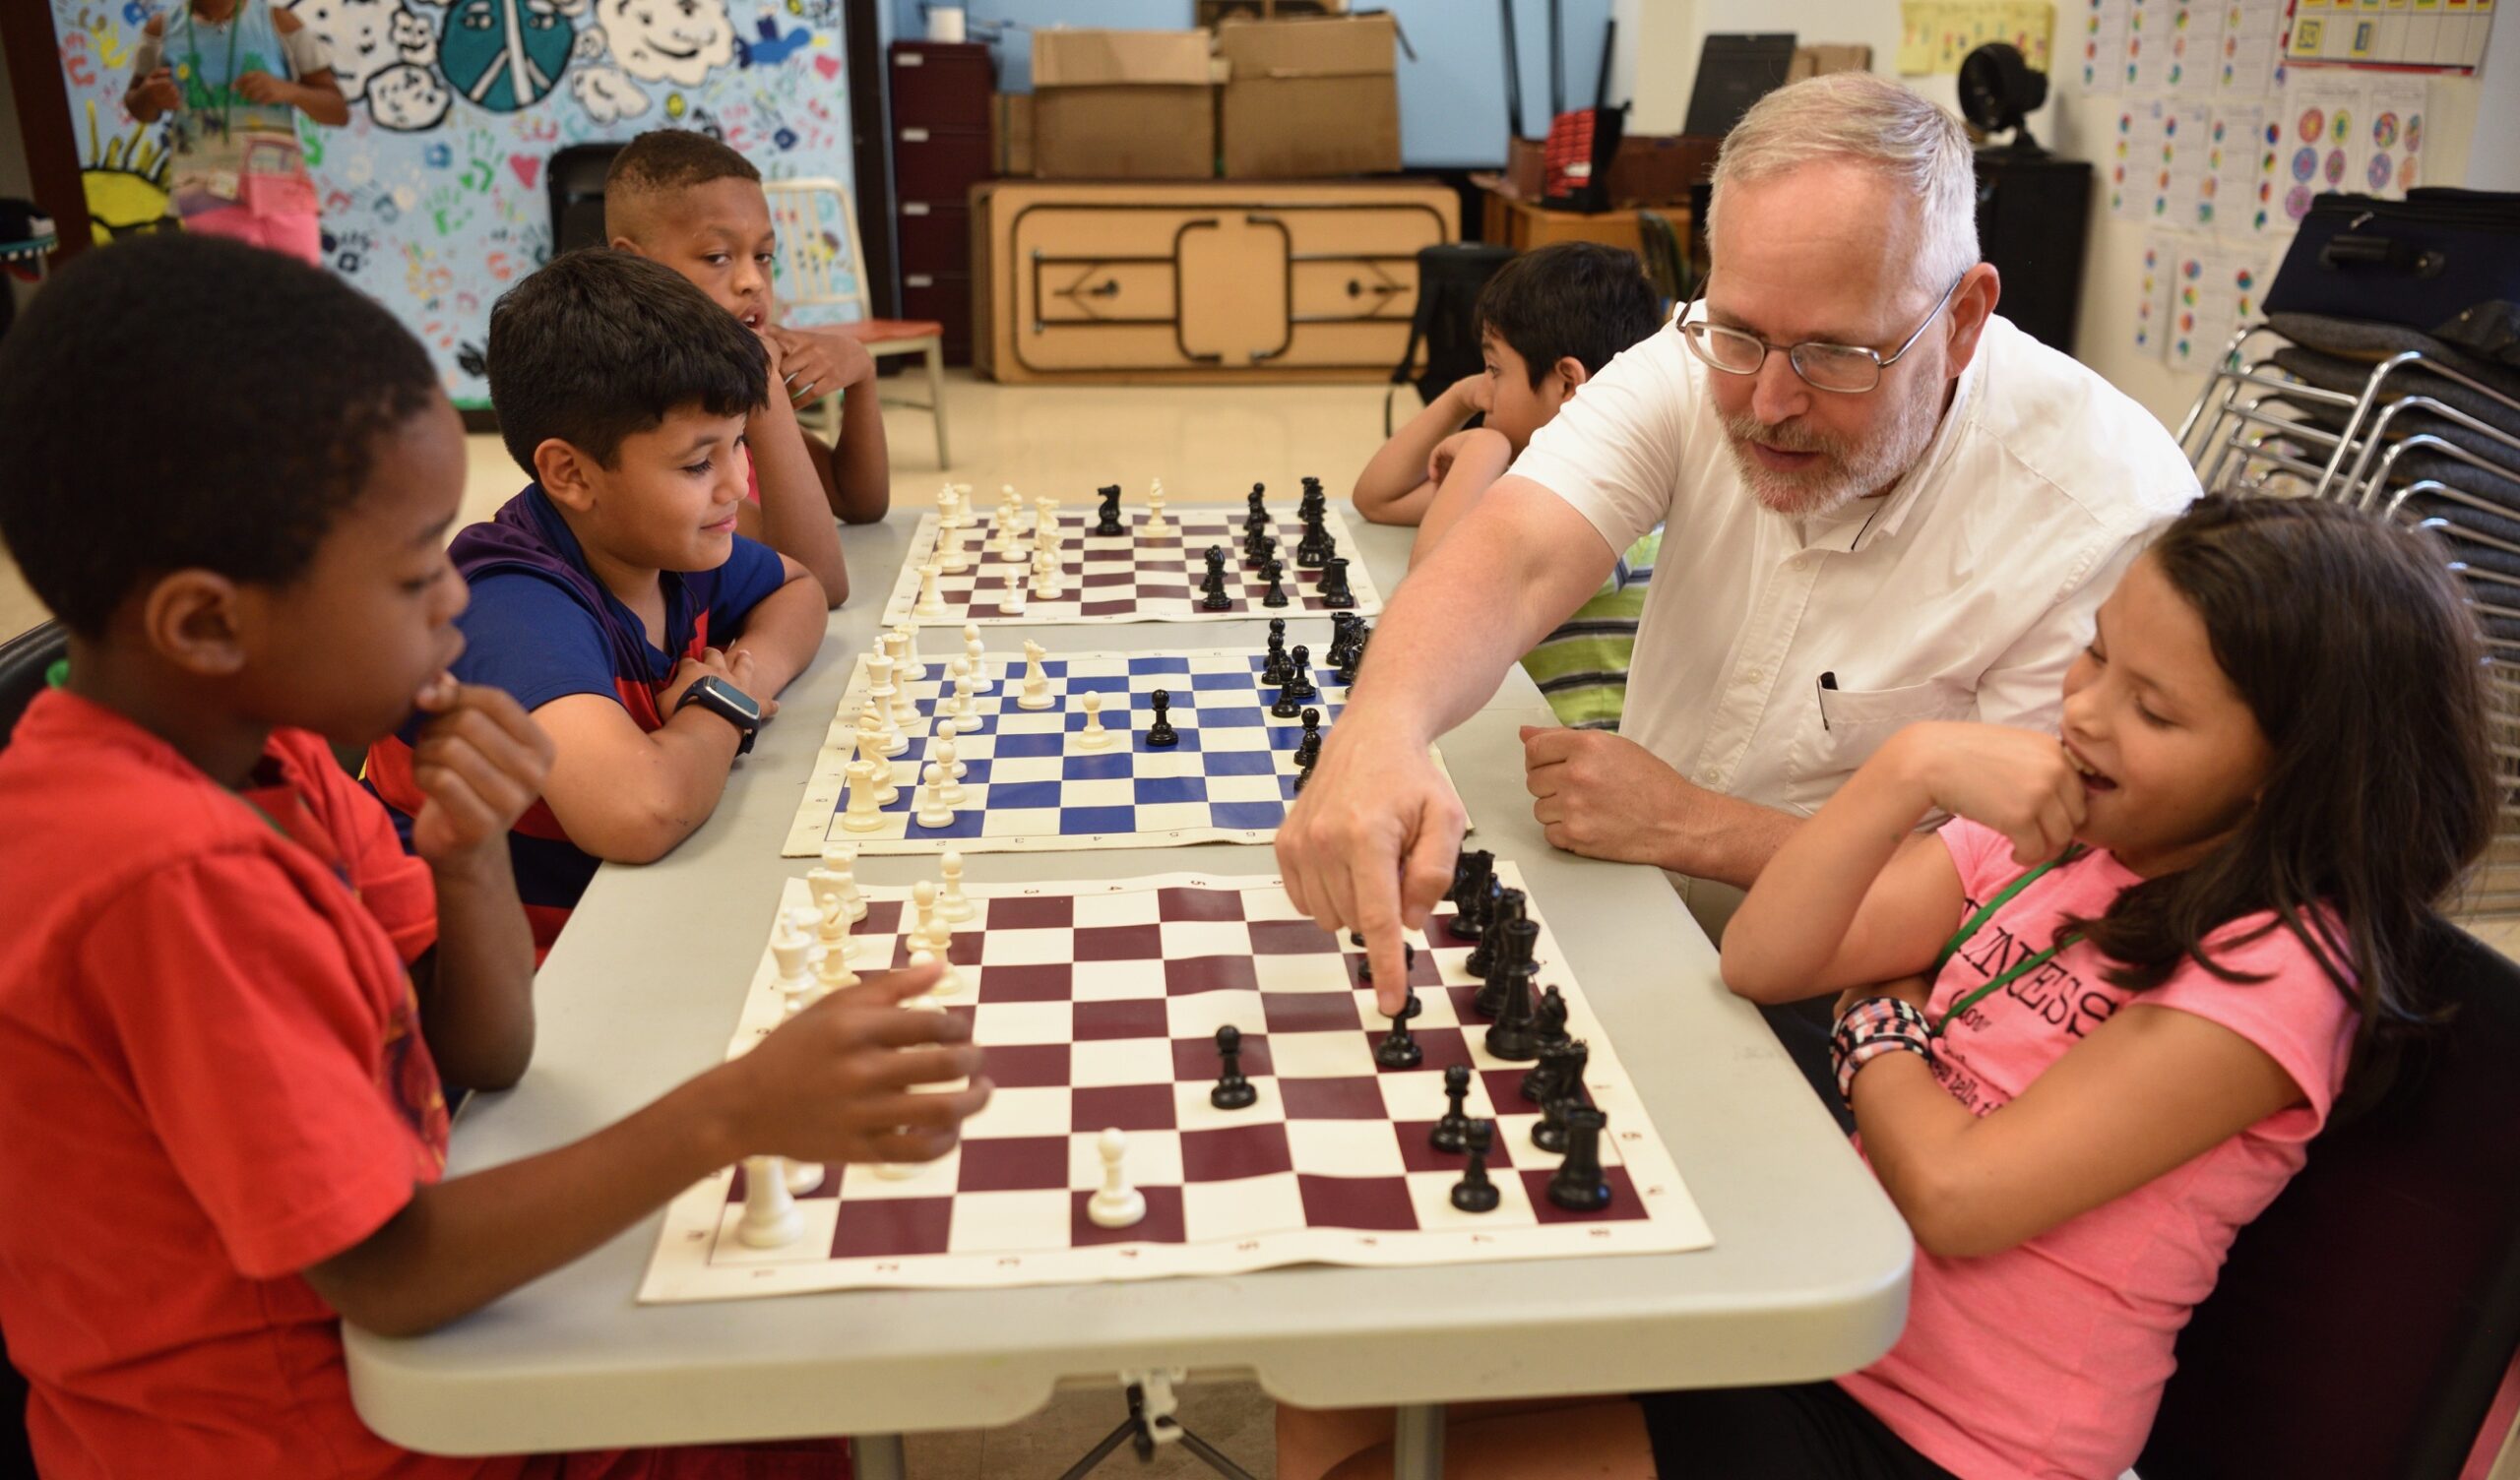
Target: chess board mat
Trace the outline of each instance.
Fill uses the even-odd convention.
[[[1569,1007],[1568,1031],[1590,1044],[1586,1092],[1608,1117],[1601,1147],[1613,1201],[1600,1213],[1572,1213],[1547,1201],[1545,1185],[1559,1158],[1532,1146],[1538,1109],[1519,1097],[1525,1067],[1488,1056],[1472,1008],[1471,944],[1451,939],[1446,905],[1413,941],[1423,1065],[1408,1072],[1379,1069],[1371,1053],[1385,1026],[1357,976],[1361,956],[1297,912],[1275,877],[1174,876],[970,888],[978,915],[958,927],[949,954],[965,980],[943,1009],[970,1019],[995,1091],[954,1151],[895,1181],[866,1166],[829,1166],[819,1188],[796,1199],[807,1232],[789,1246],[756,1250],[738,1240],[743,1177],[732,1167],[690,1188],[670,1204],[639,1300],[670,1303],[858,1288],[988,1288],[1236,1273],[1299,1264],[1390,1266],[1697,1250],[1714,1240],[1615,1051],[1535,904],[1542,984],[1558,986]],[[1474,1068],[1467,1113],[1498,1124],[1491,1169],[1501,1205],[1486,1214],[1463,1213],[1449,1202],[1465,1158],[1433,1150],[1426,1137],[1445,1107],[1444,1070],[1457,1063]],[[1096,1142],[1106,1126],[1127,1133],[1126,1172],[1149,1205],[1138,1225],[1104,1230],[1085,1210],[1102,1176]],[[852,928],[856,969],[906,962],[906,889],[867,888],[868,915]],[[783,1020],[774,961],[766,948],[746,992],[728,1057],[745,1051]],[[1241,1065],[1259,1099],[1243,1111],[1215,1109],[1216,1029],[1230,1022],[1242,1031]],[[804,880],[788,881],[781,911],[811,902]],[[1519,870],[1500,861],[1498,878],[1520,888]]]
[[[1024,655],[986,652],[991,690],[975,696],[976,730],[956,737],[967,796],[950,827],[929,829],[914,820],[914,783],[930,751],[938,707],[952,695],[943,653],[922,655],[923,675],[905,684],[921,716],[892,769],[901,796],[881,810],[880,830],[855,833],[845,829],[846,776],[870,680],[864,654],[851,673],[781,853],[812,858],[831,845],[848,844],[863,855],[1074,850],[1271,841],[1293,800],[1301,720],[1271,715],[1277,688],[1259,682],[1266,653],[1242,648],[1169,652],[1061,654],[1042,661],[1056,707],[1037,711],[1020,709]],[[1081,697],[1090,691],[1102,695],[1101,718],[1106,730],[1128,726],[1127,744],[1091,752],[1073,744],[1087,722]],[[1321,693],[1303,705],[1321,709],[1325,736],[1345,703],[1346,687],[1316,657],[1312,676]],[[1151,694],[1166,690],[1177,745],[1150,748]]]
[[[1124,536],[1097,536],[1088,532],[1099,518],[1093,510],[1060,509],[1056,516],[1061,532],[1062,595],[1051,600],[1032,596],[1028,577],[1036,516],[1028,507],[1018,521],[1017,559],[1008,560],[992,548],[999,517],[994,509],[976,509],[963,536],[969,567],[939,575],[937,588],[942,612],[915,613],[920,568],[935,552],[940,519],[932,513],[922,517],[883,614],[885,625],[1068,625],[1156,621],[1179,622],[1327,615],[1332,610],[1319,597],[1320,571],[1293,564],[1302,526],[1293,507],[1272,507],[1272,533],[1278,536],[1288,605],[1274,609],[1261,604],[1268,584],[1239,560],[1246,512],[1241,506],[1196,505],[1166,510],[1169,533],[1152,538],[1141,533],[1148,517],[1144,507],[1123,508]],[[1383,600],[1337,507],[1325,511],[1324,524],[1347,567],[1356,614],[1371,617],[1381,612]],[[1209,546],[1226,550],[1228,605],[1222,611],[1202,610],[1198,599]],[[1028,594],[1020,610],[1006,604],[1006,575],[1013,570]]]

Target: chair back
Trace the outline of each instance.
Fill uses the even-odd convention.
[[[0,645],[0,747],[5,747],[18,722],[34,698],[46,688],[50,667],[67,654],[67,632],[59,623],[48,621]]]
[[[863,321],[873,317],[861,268],[863,257],[858,225],[849,191],[839,180],[824,176],[763,182],[777,238],[778,293],[784,318],[799,307],[841,311],[805,314],[804,321],[819,323]]]
[[[2428,985],[2455,1010],[2448,1023],[2407,1055],[2390,1095],[2365,1116],[2332,1127],[2311,1144],[2304,1167],[2261,1216],[2238,1234],[2216,1286],[2176,1342],[2176,1365],[2137,1470],[2144,1480],[2268,1475],[2294,1480],[2451,1480],[2460,1473],[2520,1341],[2520,967],[2447,922],[2436,922],[2428,945]]]
[[[553,237],[553,256],[588,247],[600,247],[608,241],[603,218],[604,182],[613,159],[626,145],[618,143],[598,142],[570,145],[554,153],[547,162],[545,176]]]

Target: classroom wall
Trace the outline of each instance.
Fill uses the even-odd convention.
[[[1493,0],[1359,0],[1354,9],[1386,10],[1394,16],[1408,43],[1397,61],[1404,162],[1411,168],[1496,167],[1504,160],[1506,132],[1501,7]],[[1193,24],[1192,0],[974,0],[965,7],[974,38],[1003,24],[995,45],[1002,91],[1030,92],[1032,31],[1057,26],[1111,29],[1181,29]],[[1612,0],[1562,0],[1567,105],[1591,104]],[[1517,0],[1516,16],[1524,108],[1522,128],[1527,138],[1544,134],[1548,115],[1546,0]],[[900,36],[924,35],[926,0],[893,0],[893,24]],[[1656,6],[1686,0],[1649,0]]]
[[[352,107],[348,125],[333,130],[301,121],[300,136],[320,192],[329,265],[393,310],[427,345],[458,403],[486,403],[476,361],[491,301],[548,255],[551,235],[542,165],[557,149],[668,124],[708,131],[747,154],[771,177],[850,176],[841,0],[788,0],[774,8],[743,0],[684,0],[671,7],[613,0],[291,0],[288,6],[332,42],[337,76]],[[51,0],[91,214],[103,235],[158,219],[165,213],[164,126],[136,123],[121,106],[133,46],[152,8],[135,0]],[[527,86],[513,87],[506,62],[526,57]]]
[[[1805,42],[1863,41],[1873,46],[1873,71],[1894,76],[1901,18],[1892,0],[1797,0],[1786,7],[1769,0],[1619,0],[1623,33],[1631,8],[1645,12],[1637,29],[1644,43],[1634,62],[1640,130],[1657,133],[1677,127],[1705,34],[1793,28]],[[2130,332],[2140,300],[2144,225],[2111,218],[2102,201],[2095,199],[2078,322],[2077,356],[2174,429],[2204,386],[2206,374],[2173,369],[2157,354],[2139,351]],[[2520,26],[2505,16],[2496,27],[2486,65],[2477,77],[2431,77],[2426,120],[2430,134],[2422,183],[2520,189]],[[2088,96],[2059,83],[2030,125],[2041,142],[2066,157],[2103,160],[2118,99]],[[1899,79],[1947,106],[1956,104],[1955,80],[1948,75]],[[2269,268],[2281,258],[2281,242],[2269,248]]]

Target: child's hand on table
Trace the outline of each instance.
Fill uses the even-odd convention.
[[[735,1077],[735,1139],[746,1154],[772,1154],[808,1162],[907,1162],[934,1160],[957,1143],[962,1123],[988,1103],[991,1092],[967,1021],[944,1013],[906,1009],[901,1004],[932,987],[942,967],[932,963],[869,977],[859,985],[833,994],[796,1014],[724,1071]],[[958,1080],[970,1080],[959,1089],[932,1088]]]

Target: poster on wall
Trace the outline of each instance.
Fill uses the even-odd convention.
[[[2287,49],[2288,59],[2305,65],[2426,70],[2473,73],[2483,60],[2497,0],[2296,0]]]
[[[479,357],[490,302],[552,251],[544,169],[554,153],[575,143],[624,140],[655,126],[698,129],[741,152],[768,177],[851,176],[840,0],[244,0],[288,9],[326,40],[351,118],[337,129],[299,118],[299,138],[320,198],[324,252],[329,266],[391,309],[426,344],[458,405],[487,404]],[[134,48],[150,16],[184,0],[51,0],[89,211],[98,238],[155,226],[167,215],[165,126],[135,121],[122,104]]]

